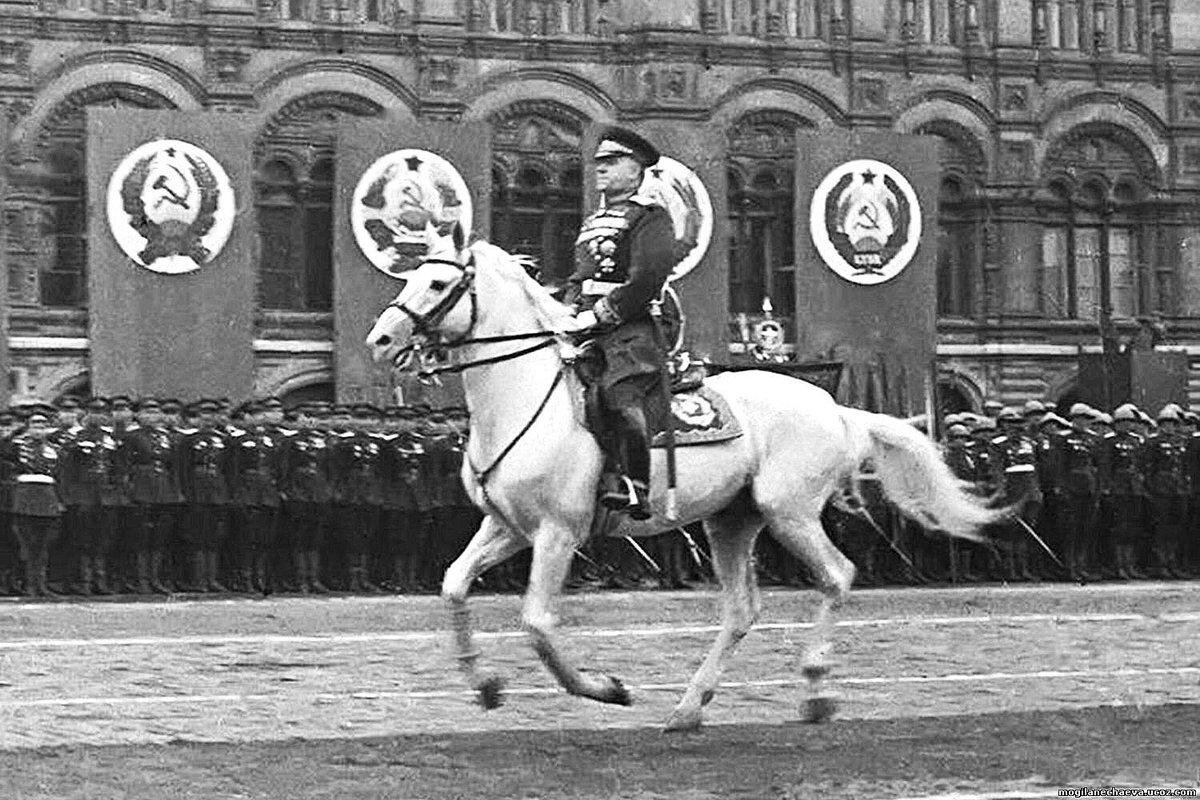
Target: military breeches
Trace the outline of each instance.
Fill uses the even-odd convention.
[[[1095,538],[1095,529],[1097,510],[1097,496],[1092,493],[1064,493],[1061,498],[1062,512],[1058,518],[1060,525],[1060,537],[1069,565],[1082,562],[1086,557],[1088,549]]]
[[[425,552],[426,542],[426,528],[420,512],[416,510],[394,509],[385,509],[383,513],[382,530],[389,551],[394,558],[413,559]]]
[[[132,507],[128,512],[135,549],[139,551],[161,552],[167,549],[173,540],[178,522],[180,507],[172,504],[147,504]]]
[[[1109,534],[1113,544],[1119,546],[1136,545],[1143,541],[1147,534],[1145,523],[1145,498],[1134,495],[1114,495],[1106,505],[1109,522]]]
[[[632,376],[602,389],[602,396],[606,426],[611,435],[612,445],[610,455],[630,478],[648,484],[650,477],[650,454],[651,432],[650,415],[659,411],[662,405],[660,379],[656,373]]]
[[[1186,527],[1187,519],[1187,496],[1157,496],[1150,499],[1153,523],[1153,543],[1156,548],[1176,546],[1183,540],[1183,533]]]
[[[79,539],[80,555],[91,557],[101,557],[109,554],[117,530],[121,509],[114,506],[81,506],[78,511]]]
[[[329,506],[323,503],[292,501],[285,504],[284,513],[287,525],[286,535],[288,544],[293,550],[300,551],[318,550],[323,546],[328,533],[330,521]]]
[[[235,549],[239,551],[239,557],[251,554],[265,553],[271,549],[276,540],[278,528],[279,509],[273,507],[251,506],[237,507],[234,514],[236,523],[237,532]]]
[[[375,543],[378,531],[380,512],[379,507],[355,504],[336,506],[334,511],[338,539],[349,555],[360,555],[368,552]]]
[[[228,536],[230,519],[229,507],[223,505],[207,504],[193,504],[189,509],[185,538],[187,542],[193,549],[204,550],[216,550]]]
[[[15,534],[18,544],[20,558],[24,563],[37,567],[46,565],[49,557],[49,547],[60,535],[62,528],[61,518],[20,515],[14,515],[13,520]]]

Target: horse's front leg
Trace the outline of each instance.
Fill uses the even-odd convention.
[[[612,704],[627,705],[631,703],[630,695],[619,679],[611,676],[594,676],[580,670],[568,662],[556,640],[554,603],[563,585],[574,554],[574,540],[566,526],[543,525],[534,537],[532,565],[525,600],[522,619],[533,648],[543,663],[568,693]]]
[[[479,669],[477,662],[481,653],[473,642],[470,614],[466,600],[474,580],[485,571],[528,546],[528,541],[499,523],[494,517],[489,515],[482,522],[480,527],[463,552],[448,568],[443,580],[442,595],[451,613],[455,652],[460,668],[472,689],[478,692],[479,703],[486,709],[497,708],[502,702],[503,681],[498,676]]]

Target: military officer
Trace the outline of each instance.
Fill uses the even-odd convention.
[[[602,194],[601,208],[585,220],[576,242],[576,268],[568,280],[564,301],[578,309],[575,327],[596,332],[595,340],[605,360],[598,386],[607,423],[613,439],[601,502],[608,508],[624,510],[638,520],[650,516],[647,500],[650,463],[650,419],[667,412],[661,408],[661,379],[666,355],[660,343],[674,337],[657,332],[651,312],[675,264],[673,223],[666,209],[638,193],[646,170],[659,161],[658,149],[634,131],[611,127],[603,132],[594,157],[597,188]],[[615,478],[611,466],[619,467],[620,476]]]
[[[377,435],[381,450],[379,471],[382,496],[382,526],[387,551],[391,557],[392,573],[388,585],[398,592],[411,592],[418,588],[419,564],[424,552],[423,526],[421,520],[422,506],[428,503],[427,492],[421,480],[420,460],[425,450],[414,423],[415,412],[409,407],[392,407],[387,410],[381,431]]]
[[[81,428],[62,448],[62,485],[69,488],[70,503],[78,515],[80,589],[83,594],[113,594],[113,589],[108,582],[108,562],[120,520],[120,512],[126,501],[127,471],[121,446],[109,424],[109,403],[102,398],[94,398],[88,402]]]
[[[218,580],[220,549],[228,534],[231,502],[230,481],[232,460],[229,435],[222,429],[218,401],[211,399],[201,399],[191,406],[196,415],[196,427],[184,430],[180,445],[182,464],[181,481],[189,518],[185,527],[192,563],[192,590],[199,592],[228,592],[227,588]]]
[[[382,447],[380,441],[369,432],[378,422],[380,412],[371,404],[358,404],[349,409],[350,416],[338,419],[339,428],[331,432],[330,457],[330,470],[334,501],[337,536],[342,546],[347,565],[346,588],[352,592],[379,592],[378,587],[369,579],[370,554],[377,543],[383,497],[381,461]]]
[[[13,437],[21,431],[16,415],[4,408],[0,413],[0,594],[9,594],[15,592],[20,582],[20,560],[15,536],[12,525],[11,506],[11,487],[14,476],[9,446]]]
[[[989,442],[1000,459],[1002,503],[1011,507],[1016,519],[1013,524],[1007,526],[1008,539],[1005,556],[1005,577],[1009,580],[1034,580],[1038,577],[1030,569],[1030,553],[1031,537],[1024,526],[1036,531],[1042,513],[1043,497],[1037,474],[1037,441],[1026,433],[1024,415],[1015,407],[1004,407],[997,416],[1000,433]]]
[[[238,590],[268,593],[271,588],[268,583],[268,559],[277,536],[279,513],[281,508],[282,452],[282,436],[278,427],[282,420],[282,403],[275,397],[256,403],[248,403],[243,408],[245,426],[231,435],[233,487],[232,498],[238,538],[234,553]]]
[[[1061,547],[1068,577],[1077,581],[1095,579],[1088,569],[1088,556],[1092,549],[1098,506],[1099,495],[1097,454],[1098,440],[1089,430],[1093,420],[1092,410],[1083,403],[1076,403],[1069,409],[1070,427],[1060,435],[1052,439],[1049,457],[1050,481],[1061,513],[1057,515],[1058,533],[1056,539]]]
[[[164,570],[164,557],[172,546],[181,513],[183,498],[180,482],[181,455],[179,434],[169,425],[161,403],[156,399],[148,398],[138,403],[136,424],[128,426],[123,442],[129,475],[129,495],[133,504],[131,513],[132,527],[130,533],[135,544],[136,574],[135,590],[140,594],[169,592]]]
[[[1146,481],[1150,502],[1153,526],[1152,537],[1152,555],[1157,577],[1184,577],[1178,562],[1178,552],[1187,518],[1187,499],[1191,492],[1185,456],[1188,443],[1181,434],[1181,408],[1172,403],[1163,407],[1157,416],[1159,431],[1148,437],[1143,446]]]
[[[313,401],[300,407],[295,424],[296,433],[284,437],[282,461],[282,489],[283,511],[289,536],[298,590],[305,593],[324,593],[328,591],[321,579],[321,551],[328,533],[333,495],[329,473],[329,449],[323,419],[329,413],[328,404]]]
[[[38,597],[54,596],[47,582],[51,545],[61,533],[61,518],[64,510],[56,481],[60,471],[61,448],[53,434],[54,430],[50,421],[56,410],[52,407],[39,404],[29,409],[26,429],[14,435],[7,444],[5,459],[11,466],[13,479],[10,496],[10,511],[25,576],[24,593]]]
[[[1145,537],[1145,504],[1147,496],[1143,465],[1145,440],[1135,429],[1140,421],[1137,407],[1128,403],[1117,408],[1113,415],[1115,431],[1104,438],[1100,451],[1099,482],[1106,512],[1110,519],[1108,530],[1116,577],[1125,580],[1144,577],[1137,568],[1137,552]]]

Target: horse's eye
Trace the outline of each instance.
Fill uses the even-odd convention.
[[[430,282],[429,287],[434,291],[439,291],[443,290],[448,286],[447,282],[439,280],[435,280]]]

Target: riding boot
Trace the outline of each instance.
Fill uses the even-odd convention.
[[[59,597],[58,593],[50,589],[48,585],[48,578],[49,558],[48,553],[42,553],[35,565],[34,587],[39,597],[50,598]]]
[[[24,567],[25,579],[24,586],[15,593],[19,596],[26,597],[38,597],[42,596],[39,588],[37,566],[32,559],[25,562]]]
[[[308,566],[305,552],[299,551],[293,552],[293,563],[295,574],[295,583],[297,591],[305,594],[310,593],[311,589],[309,583],[308,570]]]
[[[164,555],[161,551],[154,551],[150,553],[149,570],[149,581],[150,587],[154,592],[162,594],[169,594],[171,590],[164,582],[162,576],[162,571]]]
[[[307,552],[308,571],[307,569],[308,580],[307,584],[310,591],[320,594],[327,594],[329,590],[320,580],[320,556],[319,551],[312,550]]]
[[[370,572],[368,558],[367,554],[361,554],[358,558],[358,563],[360,586],[360,590],[369,594],[377,594],[381,591],[379,587],[370,581],[369,576]]]
[[[205,581],[208,591],[216,593],[228,593],[229,589],[218,581],[218,573],[219,557],[217,551],[207,551],[205,554]]]
[[[191,555],[191,584],[187,588],[188,591],[198,593],[205,593],[209,591],[207,583],[207,562],[205,554],[203,550],[196,550]]]
[[[105,556],[97,556],[93,561],[93,574],[95,589],[97,594],[107,596],[115,594],[115,590],[108,584],[107,567],[107,561]]]
[[[136,555],[136,580],[135,591],[137,594],[144,595],[150,594],[153,590],[150,584],[150,554],[145,551],[138,551]]]
[[[88,555],[80,556],[80,580],[78,589],[78,593],[85,596],[91,596],[93,593],[93,575],[92,560]]]

